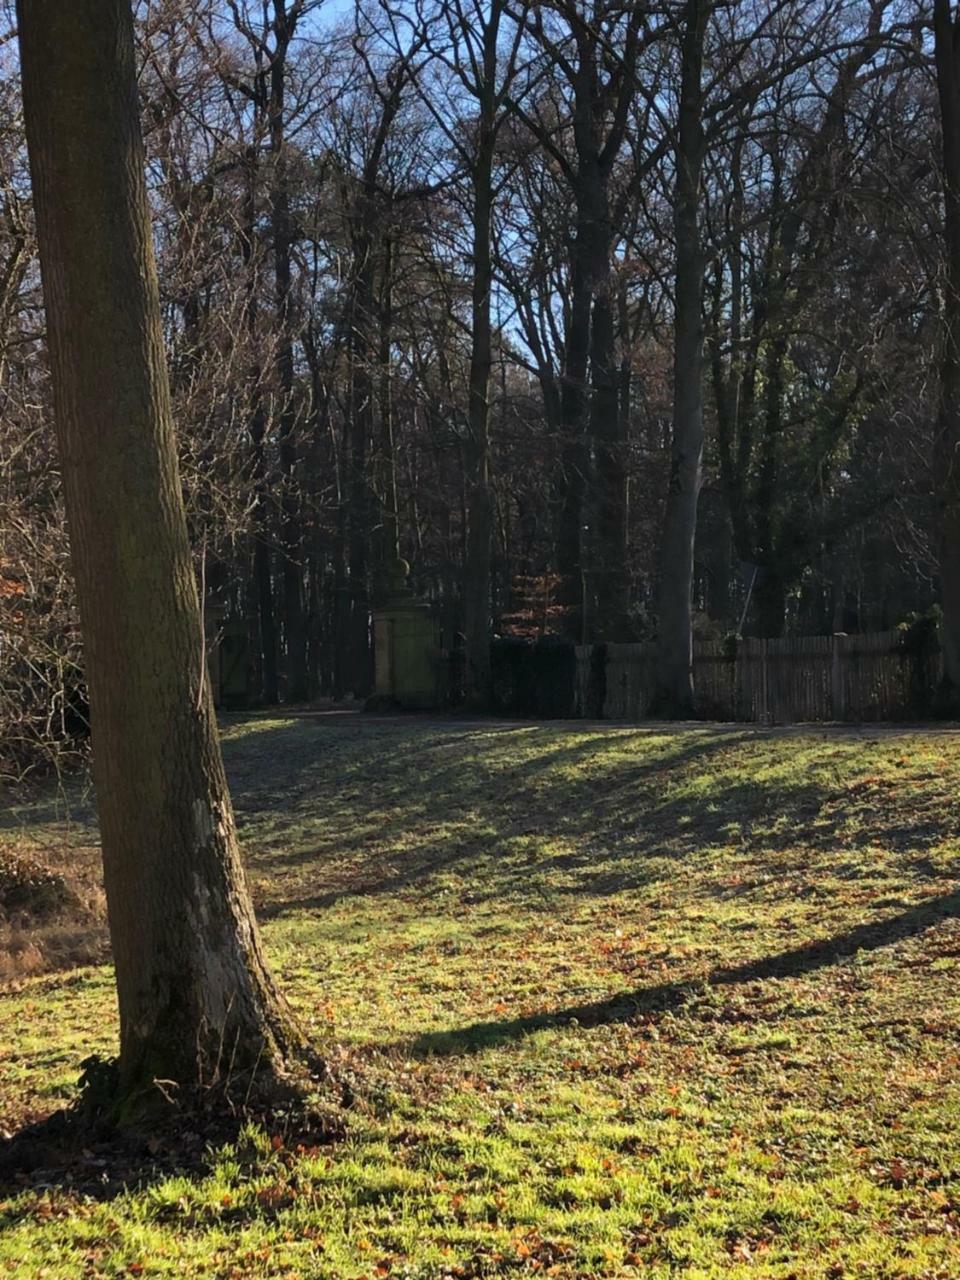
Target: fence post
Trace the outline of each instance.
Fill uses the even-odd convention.
[[[832,716],[835,721],[843,721],[846,717],[846,694],[844,675],[842,663],[842,642],[846,637],[845,633],[834,633],[832,637],[831,652],[831,684]]]
[[[762,709],[758,705],[759,696],[763,694],[759,678],[759,641],[751,638],[743,638],[738,647],[738,662],[740,666],[741,695],[743,719],[750,723],[760,721]]]
[[[760,642],[761,666],[761,705],[760,722],[766,724],[772,721],[769,702],[768,656],[767,652],[768,642],[764,637]]]

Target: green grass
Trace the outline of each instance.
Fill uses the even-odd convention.
[[[254,1129],[212,1156],[206,1174],[152,1180],[101,1195],[40,1178],[0,1202],[0,1271],[22,1278],[165,1276],[333,1278],[526,1276],[957,1280],[960,1268],[960,736],[948,733],[526,727],[318,718],[232,721],[224,738],[250,873],[272,962],[317,1045],[354,1086],[346,1139],[332,1146],[297,1151]],[[0,1128],[10,1128],[70,1100],[81,1057],[113,1049],[115,1020],[110,970],[88,968],[23,980],[0,998]],[[90,832],[48,806],[20,814],[25,836],[49,846],[90,843]]]

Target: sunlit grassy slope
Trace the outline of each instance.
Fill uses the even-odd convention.
[[[103,1195],[37,1179],[0,1199],[0,1273],[54,1280],[121,1275],[332,1278],[529,1276],[956,1280],[960,1275],[960,736],[949,733],[523,727],[319,717],[232,722],[224,738],[250,872],[271,958],[299,1012],[354,1094],[345,1141],[320,1149],[291,1150],[257,1131],[213,1157],[208,1173],[118,1189],[105,1168]],[[0,1129],[41,1114],[69,1098],[82,1056],[111,1049],[115,1032],[110,971],[87,969],[26,981],[0,999]],[[45,811],[30,836],[57,837],[55,815]]]

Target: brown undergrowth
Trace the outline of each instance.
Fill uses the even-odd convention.
[[[48,849],[42,845],[0,840],[0,986],[8,986],[28,977],[105,962],[109,955],[105,897],[102,886],[99,849],[93,845]]]

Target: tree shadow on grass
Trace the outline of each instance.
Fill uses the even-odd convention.
[[[203,1173],[208,1165],[206,1143],[196,1131],[180,1135],[176,1148],[173,1143],[160,1145],[157,1138],[114,1131],[98,1136],[77,1120],[75,1109],[68,1106],[24,1127],[0,1142],[0,1198],[26,1192],[60,1192],[97,1200],[111,1200],[132,1186],[147,1186],[181,1173]],[[0,1231],[29,1215],[30,1209],[19,1210],[16,1206],[0,1204]]]
[[[771,979],[803,976],[861,952],[887,946],[917,934],[946,919],[960,917],[959,891],[933,897],[893,916],[743,964],[716,968],[703,979],[663,983],[591,1002],[581,1002],[538,1015],[470,1024],[452,1031],[426,1033],[391,1047],[394,1051],[419,1057],[470,1054],[517,1041],[539,1030],[561,1027],[575,1021],[582,1027],[629,1022],[644,1015],[676,1009],[706,987],[723,987]],[[209,1168],[212,1147],[219,1141],[235,1140],[239,1125],[238,1118],[203,1134],[177,1128],[157,1144],[156,1136],[111,1133],[100,1142],[76,1130],[71,1111],[58,1113],[0,1143],[0,1195],[44,1189],[109,1201],[133,1185],[143,1186],[183,1173],[200,1176]],[[17,1222],[31,1209],[0,1205],[0,1228]],[[336,1140],[342,1133],[327,1134],[327,1140]]]
[[[597,864],[612,859],[619,864],[615,876],[621,888],[647,883],[658,874],[644,856],[648,848],[672,856],[690,851],[694,835],[681,829],[697,808],[688,803],[664,809],[657,823],[673,828],[677,847],[668,850],[657,832],[640,825],[665,772],[710,767],[712,755],[739,742],[742,734],[696,733],[611,771],[604,779],[577,776],[578,767],[603,753],[596,733],[572,743],[549,737],[531,757],[513,762],[472,756],[450,762],[451,744],[430,734],[425,742],[400,740],[402,750],[371,761],[369,741],[348,743],[338,763],[338,789],[321,776],[306,792],[307,814],[302,813],[304,779],[286,779],[287,797],[272,835],[281,847],[272,853],[261,839],[258,800],[237,796],[249,848],[258,848],[251,861],[267,890],[257,907],[264,918],[330,907],[343,898],[403,891],[449,873],[486,885],[490,895],[528,896],[532,872],[556,870],[569,882],[582,870],[584,893],[596,892]],[[297,879],[309,867],[315,891],[282,895],[272,890]],[[559,839],[567,847],[547,866],[533,846]],[[270,766],[258,771],[258,786],[270,786]],[[626,826],[632,843],[622,854],[616,851]],[[344,815],[341,822],[330,821],[328,806]],[[616,740],[620,748],[633,735],[620,733]],[[304,841],[304,824],[318,828]]]
[[[88,1200],[109,1201],[133,1189],[142,1189],[181,1175],[200,1180],[213,1170],[225,1145],[232,1145],[231,1157],[252,1173],[282,1164],[287,1152],[333,1146],[346,1138],[349,1101],[336,1098],[340,1083],[331,1081],[326,1097],[279,1099],[276,1106],[262,1106],[219,1096],[182,1109],[165,1107],[133,1128],[116,1127],[85,1107],[82,1094],[71,1104],[0,1139],[0,1231],[32,1213],[31,1200],[20,1206],[2,1200],[25,1192],[56,1193]],[[268,1154],[246,1132],[250,1124],[266,1130],[273,1140]]]
[[[799,977],[839,962],[862,951],[876,950],[917,934],[945,919],[960,917],[960,890],[928,899],[895,916],[851,928],[843,932],[743,964],[714,968],[704,979],[675,981],[618,993],[606,999],[566,1006],[546,1013],[511,1019],[475,1023],[452,1031],[425,1033],[396,1047],[408,1056],[455,1055],[476,1052],[519,1040],[536,1031],[562,1026],[574,1021],[582,1027],[628,1022],[647,1014],[677,1009],[704,987],[723,987],[770,979]]]
[[[229,765],[251,852],[257,849],[265,828],[258,815],[268,810],[283,847],[252,854],[255,871],[272,877],[260,912],[267,917],[328,906],[346,896],[393,893],[417,885],[427,896],[434,875],[455,872],[473,895],[529,900],[535,875],[554,867],[565,875],[556,893],[603,894],[665,877],[676,860],[731,841],[730,824],[739,824],[738,842],[775,874],[780,851],[831,851],[854,809],[860,843],[881,842],[910,851],[906,860],[917,877],[942,876],[942,867],[922,854],[925,843],[943,838],[945,818],[933,788],[922,803],[901,803],[895,792],[832,783],[823,776],[761,783],[749,773],[754,758],[724,760],[721,753],[754,745],[762,753],[768,734],[753,729],[656,727],[611,732],[602,726],[439,724],[403,721],[332,728],[300,722],[265,728],[226,745]],[[523,1018],[477,1023],[448,1032],[426,1033],[395,1047],[405,1054],[463,1054],[515,1041],[537,1030],[577,1020],[583,1027],[618,1022],[680,1006],[700,990],[810,973],[857,952],[890,945],[960,911],[960,892],[936,896],[893,916],[748,963],[718,967],[701,980],[672,981]],[[66,1139],[53,1119],[0,1145],[0,1193],[45,1185],[109,1199],[125,1184],[167,1177],[174,1171],[201,1167],[176,1150],[163,1159],[148,1149],[117,1150],[115,1138],[89,1156],[57,1154]],[[668,784],[691,768],[707,777],[700,791],[672,793]],[[527,837],[563,836],[563,852],[545,857]],[[301,894],[284,879],[300,871],[318,879],[317,893]],[[517,760],[484,751],[491,737],[508,748],[513,734],[520,750]],[[797,742],[834,737],[813,729],[795,735]],[[455,817],[448,830],[430,831],[438,817]],[[387,855],[374,847],[388,823]],[[343,822],[329,817],[335,805],[345,806]],[[490,827],[471,839],[470,827]],[[312,828],[319,840],[302,838]]]
[[[258,910],[264,920],[329,907],[346,898],[414,891],[427,896],[438,877],[459,882],[473,897],[511,897],[535,910],[557,903],[562,895],[599,895],[645,886],[669,873],[674,861],[727,845],[762,864],[765,875],[794,861],[798,847],[826,856],[839,875],[860,847],[877,845],[916,862],[911,874],[923,876],[922,855],[949,835],[951,819],[938,786],[911,787],[908,769],[900,791],[886,777],[867,787],[848,760],[834,770],[827,759],[831,745],[864,736],[814,727],[780,732],[743,725],[622,726],[560,722],[519,724],[413,718],[369,718],[350,712],[230,725],[224,749],[248,863],[254,875]],[[787,733],[810,767],[758,776],[753,765],[768,758],[769,739]],[[538,876],[550,890],[546,895],[531,891]]]
[[[903,858],[904,870],[920,878],[923,867],[906,865],[952,833],[939,785],[912,786],[908,768],[902,780],[862,778],[848,754],[837,767],[830,763],[833,743],[859,740],[858,735],[814,727],[790,732],[793,745],[783,767],[758,774],[754,766],[767,761],[771,731],[747,726],[648,726],[630,729],[563,723],[500,726],[405,719],[369,722],[357,717],[333,724],[305,721],[271,725],[228,743],[228,763],[251,866],[259,881],[258,910],[265,919],[325,909],[352,897],[414,891],[428,896],[438,877],[460,882],[472,901],[508,896],[535,909],[556,905],[562,894],[602,895],[647,885],[665,876],[678,858],[699,857],[707,849],[733,847],[739,860],[754,858],[767,876],[782,867],[795,873],[797,849],[825,856],[838,875],[859,876],[859,850],[877,845]],[[539,877],[550,891],[533,895],[531,885]]]

